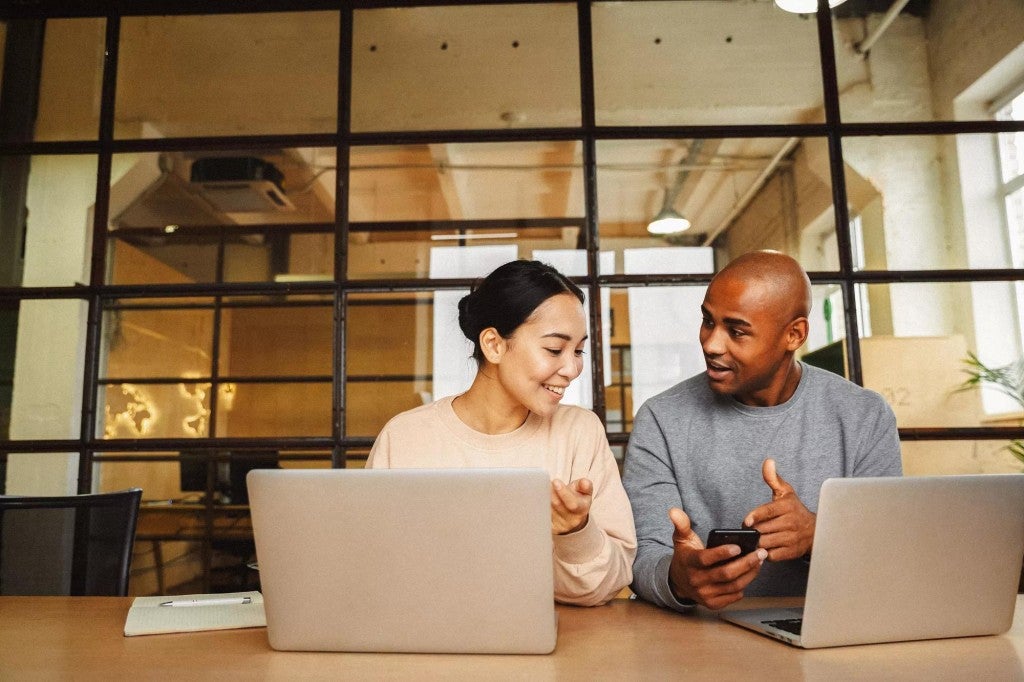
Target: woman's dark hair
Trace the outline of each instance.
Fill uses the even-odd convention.
[[[475,283],[470,293],[459,301],[459,324],[464,334],[474,345],[473,357],[480,365],[484,358],[479,342],[480,332],[493,326],[503,338],[507,338],[548,298],[563,293],[570,293],[583,303],[584,295],[580,288],[552,267],[538,261],[517,260],[506,263]]]

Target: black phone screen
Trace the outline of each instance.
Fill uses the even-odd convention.
[[[741,555],[747,554],[756,550],[758,545],[760,534],[756,529],[748,528],[741,528],[739,529],[714,529],[709,532],[706,547],[709,548],[730,544],[738,545],[741,549]]]

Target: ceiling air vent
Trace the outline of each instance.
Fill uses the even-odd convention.
[[[219,211],[226,213],[243,213],[281,211],[294,211],[295,207],[286,196],[281,183],[285,175],[271,163],[255,157],[210,157],[196,160],[191,165],[190,182],[199,189],[203,198]]]

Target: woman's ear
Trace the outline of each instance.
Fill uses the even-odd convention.
[[[499,363],[506,349],[506,341],[494,327],[489,327],[481,331],[479,338],[479,344],[485,360],[493,364]]]

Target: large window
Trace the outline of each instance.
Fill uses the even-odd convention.
[[[380,428],[393,414],[465,388],[474,368],[454,323],[455,303],[476,278],[513,257],[545,260],[576,279],[588,295],[590,363],[566,399],[596,411],[620,457],[641,401],[700,369],[698,305],[714,272],[740,253],[769,247],[793,255],[811,275],[814,296],[810,338],[800,357],[880,392],[896,411],[908,474],[1020,470],[1003,444],[1024,437],[1019,406],[990,389],[961,391],[969,356],[997,368],[1020,359],[1024,345],[1024,99],[1020,3],[907,2],[891,22],[881,20],[889,3],[846,2],[820,16],[787,14],[769,0],[619,2],[339,3],[243,0],[209,8],[168,0],[96,10],[43,0],[0,12],[0,491],[43,494],[143,486],[145,499],[138,590],[215,589],[220,568],[237,584],[249,580],[244,473],[253,466],[361,466]],[[658,229],[652,219],[673,213],[689,228]]]
[[[1024,268],[1024,131],[998,134],[998,140],[1002,198],[1005,212],[1007,241],[1011,262],[1014,268]],[[1007,102],[996,111],[996,119],[1003,121],[1024,121],[1024,87],[1015,93]],[[1016,282],[1016,292],[1018,328],[1024,348],[1024,283]]]

